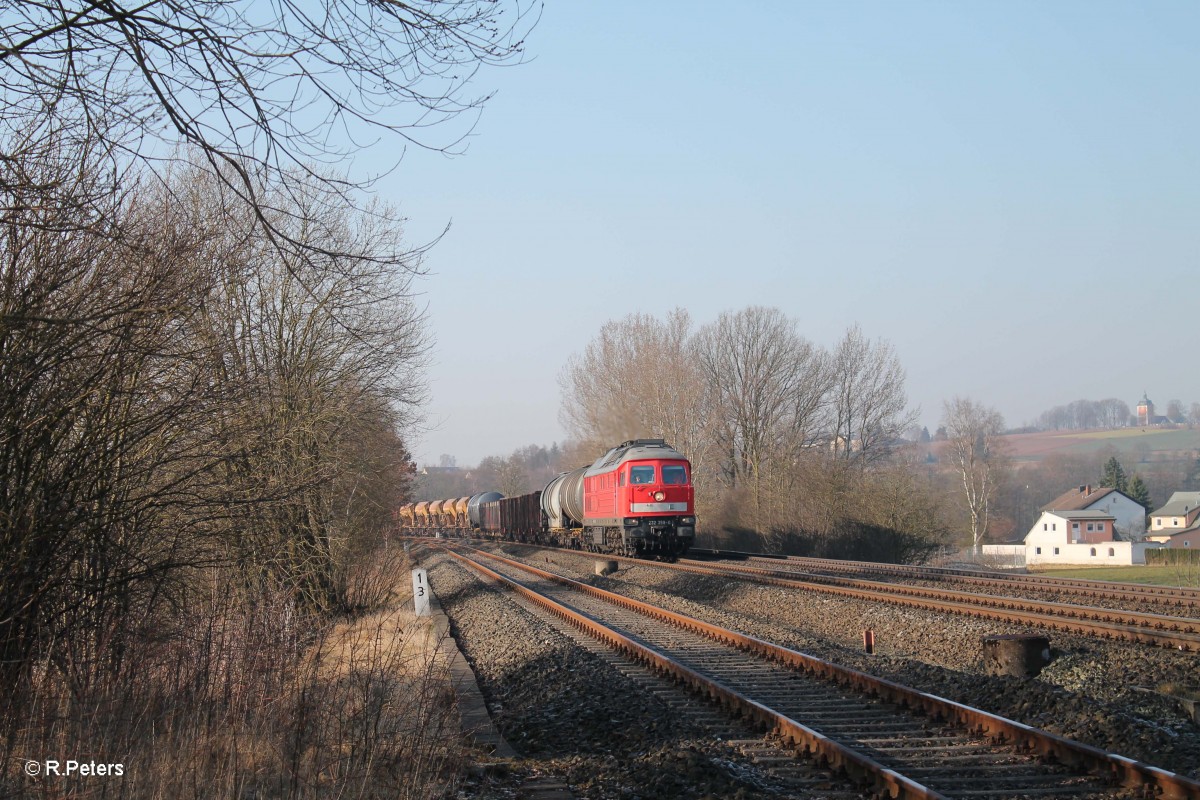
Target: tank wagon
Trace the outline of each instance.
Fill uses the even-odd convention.
[[[399,508],[396,519],[404,529],[426,534],[471,533],[488,538],[572,547],[588,551],[648,557],[675,558],[685,553],[695,539],[694,500],[690,461],[660,438],[624,441],[591,464],[558,476],[540,491],[509,498],[494,491],[466,498],[411,504]]]

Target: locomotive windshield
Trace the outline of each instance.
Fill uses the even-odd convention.
[[[685,467],[680,465],[664,465],[662,468],[662,482],[665,484],[678,484],[682,485],[687,483],[687,476]]]
[[[654,482],[655,470],[654,466],[649,465],[631,466],[630,473],[630,480],[631,484],[648,484]]]

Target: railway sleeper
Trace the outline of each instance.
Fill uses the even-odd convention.
[[[1082,791],[1105,793],[1099,786],[1106,771],[1122,786],[1154,787],[1165,797],[1200,797],[1200,785],[1185,778],[957,704],[857,673],[841,672],[846,682],[931,718],[943,717],[966,729],[981,729],[993,741],[1012,741],[1017,753],[1025,752],[1047,762],[1037,767],[1027,761],[1029,775],[1014,774],[1014,790],[1024,795],[1026,785],[1035,790],[1049,787],[1061,793],[1069,787],[1088,787]],[[563,616],[622,650],[655,665],[659,671],[671,671],[682,684],[729,707],[742,706],[742,717],[773,725],[781,740],[792,744],[821,763],[847,773],[852,779],[894,796],[943,797],[844,745],[838,746],[833,741],[721,684],[716,684],[659,652],[643,650],[627,637],[578,612],[561,607]],[[488,557],[569,587],[577,592],[653,618],[670,621],[729,643],[749,643],[750,638],[665,611],[496,556]],[[841,669],[827,662],[816,662],[802,655],[755,639],[754,648],[829,678]],[[547,605],[558,604],[476,563],[477,568]],[[939,780],[952,777],[959,781],[995,784],[986,768],[980,778],[938,772]],[[988,797],[1013,796],[1003,784],[986,789]],[[917,725],[916,738],[927,739]],[[1005,774],[1016,773],[1010,764]],[[997,761],[996,752],[985,757]],[[755,691],[748,685],[743,691]]]

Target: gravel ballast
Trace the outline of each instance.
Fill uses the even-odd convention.
[[[500,550],[568,577],[771,641],[1167,769],[1195,779],[1200,778],[1200,732],[1176,700],[1151,690],[1167,684],[1200,687],[1200,663],[1195,654],[1058,633],[1050,634],[1055,657],[1036,679],[993,677],[983,673],[981,642],[986,635],[1028,632],[1032,629],[962,616],[836,597],[826,594],[759,585],[747,581],[682,573],[647,564],[623,562],[617,573],[603,577],[592,574],[592,556],[508,545]],[[865,628],[876,632],[876,655],[863,654],[860,635]]]
[[[859,794],[810,766],[805,792],[797,794],[769,771],[761,770],[726,738],[756,736],[740,723],[723,721],[708,730],[697,724],[697,716],[719,716],[698,701],[690,700],[679,690],[651,691],[514,601],[510,593],[502,592],[443,555],[425,558],[431,584],[451,622],[452,633],[473,669],[497,727],[521,757],[506,775],[480,774],[460,797],[513,797],[517,786],[543,774],[563,780],[575,796],[593,798],[711,798],[777,796],[855,797]]]

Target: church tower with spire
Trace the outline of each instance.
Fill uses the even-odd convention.
[[[1144,392],[1142,400],[1137,405],[1136,413],[1139,426],[1148,426],[1152,424],[1155,416],[1155,411],[1153,402],[1149,399],[1147,394]]]

